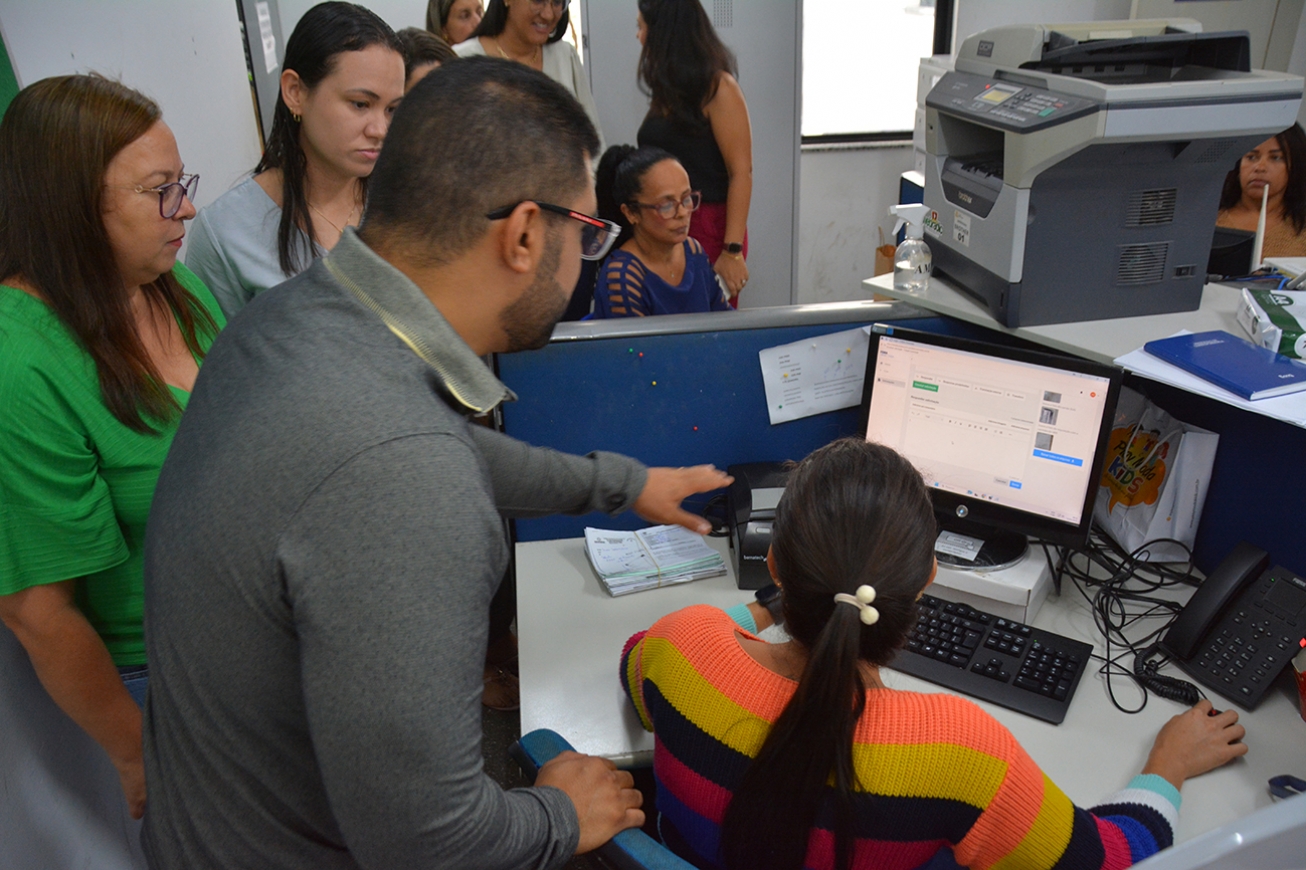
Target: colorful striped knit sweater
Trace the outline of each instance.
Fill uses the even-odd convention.
[[[951,846],[960,865],[978,868],[1121,868],[1170,845],[1178,812],[1179,792],[1159,776],[1138,776],[1126,789],[1089,811],[1077,808],[1036,766],[1008,730],[973,703],[951,695],[873,689],[855,733],[853,753],[859,785],[854,867],[907,870],[925,865],[942,848]],[[630,639],[623,650],[621,679],[645,728],[655,732],[654,766],[661,829],[668,846],[700,867],[716,867],[721,820],[737,785],[797,685],[761,666],[742,649],[735,635],[757,639],[719,609],[698,604],[669,615]],[[821,810],[809,842],[806,867],[821,870],[833,866],[834,834],[819,824],[831,814]]]

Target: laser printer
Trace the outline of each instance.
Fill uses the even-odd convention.
[[[1303,91],[1302,77],[1249,68],[1249,41],[1246,32],[1203,33],[1197,21],[1174,19],[1005,26],[967,37],[956,57],[954,70],[945,74],[926,96],[926,235],[936,269],[985,303],[999,323],[1012,327],[1195,310],[1200,304],[1223,180],[1242,153],[1295,122]]]

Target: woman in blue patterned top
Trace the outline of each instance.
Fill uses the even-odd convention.
[[[594,318],[625,317],[730,310],[723,290],[701,245],[688,235],[691,214],[702,201],[699,192],[691,190],[687,172],[673,156],[659,148],[610,147],[601,160],[597,178],[600,214],[624,227],[618,245],[602,266],[595,289]]]

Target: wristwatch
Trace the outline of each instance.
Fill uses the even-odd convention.
[[[740,243],[726,243],[722,246],[724,252],[733,256],[741,256],[743,251],[743,245]]]
[[[776,626],[784,625],[782,589],[773,583],[756,591],[755,595],[756,601],[768,610]]]

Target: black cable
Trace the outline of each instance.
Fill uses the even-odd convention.
[[[1096,526],[1086,547],[1067,548],[1039,541],[1058,589],[1067,578],[1092,610],[1096,629],[1105,641],[1105,655],[1093,654],[1102,664],[1097,673],[1103,674],[1109,699],[1123,713],[1138,713],[1146,706],[1149,692],[1192,705],[1200,698],[1200,691],[1192,683],[1156,673],[1167,660],[1151,661],[1158,651],[1159,640],[1183,608],[1178,602],[1152,595],[1159,590],[1198,583],[1192,575],[1191,551],[1183,542],[1173,539],[1155,539],[1128,553]],[[1180,546],[1189,557],[1184,569],[1147,561],[1153,550],[1162,543]],[[1142,692],[1142,702],[1135,708],[1125,708],[1117,697],[1113,677],[1127,676]],[[1059,551],[1054,563],[1052,549]]]
[[[729,533],[729,518],[727,514],[727,497],[723,494],[718,494],[708,500],[703,510],[702,514],[713,526],[708,536],[715,537],[726,537]]]
[[[1164,698],[1181,702],[1189,706],[1195,705],[1201,699],[1201,694],[1194,683],[1159,674],[1157,669],[1168,660],[1163,658],[1160,663],[1149,660],[1159,652],[1159,644],[1154,644],[1136,655],[1134,665],[1134,674],[1139,683],[1148,690]]]

